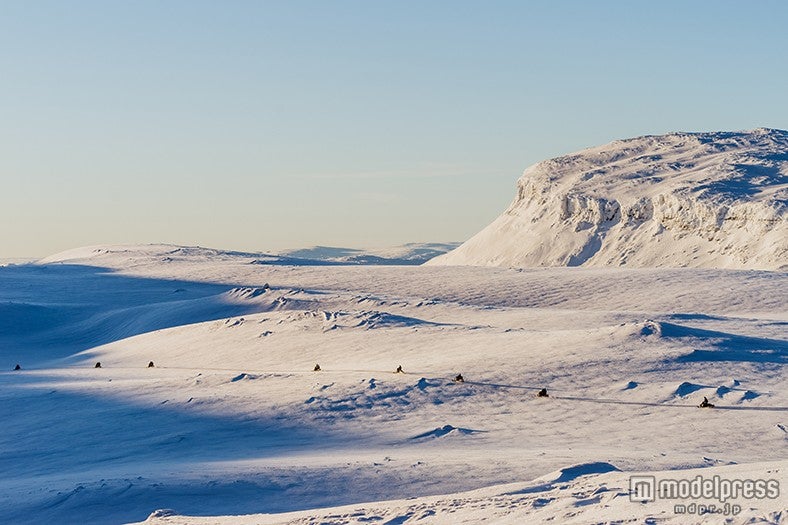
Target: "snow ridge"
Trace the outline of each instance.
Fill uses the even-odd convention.
[[[526,169],[518,183],[517,196],[507,210],[485,229],[452,252],[427,262],[432,265],[467,265],[519,267],[556,266],[693,267],[778,270],[788,268],[788,132],[769,128],[742,132],[676,133],[615,141],[610,144],[543,161]]]

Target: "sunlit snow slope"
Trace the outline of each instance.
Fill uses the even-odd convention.
[[[515,267],[568,266],[692,267],[751,269],[775,269],[788,267],[788,131],[758,128],[747,132],[679,133],[622,140],[541,162],[526,169],[519,181],[516,199],[500,217],[456,250],[427,262],[432,265],[473,265]]]

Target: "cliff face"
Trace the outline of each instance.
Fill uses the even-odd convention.
[[[706,267],[746,269],[788,269],[788,131],[759,129],[747,132],[680,133],[623,140],[539,163],[526,169],[519,181],[516,198],[500,217],[460,247],[427,263],[439,265],[487,265],[516,267],[557,266]]]

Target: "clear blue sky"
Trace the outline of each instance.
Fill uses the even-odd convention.
[[[763,1],[354,1],[35,1],[3,2],[0,17],[0,257],[41,256],[75,246],[100,243],[165,242],[262,251],[311,245],[382,246],[412,241],[465,240],[499,214],[514,197],[516,180],[525,166],[549,157],[625,137],[679,130],[729,130],[788,126],[788,1]]]

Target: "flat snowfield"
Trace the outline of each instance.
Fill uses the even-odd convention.
[[[166,246],[78,249],[33,265],[0,266],[0,353],[7,371],[0,374],[0,523],[181,524],[378,523],[788,523],[788,293],[788,274],[783,272],[686,269],[557,268],[525,270],[439,266],[294,266],[248,254]],[[651,475],[656,480],[772,480],[781,491],[752,497],[631,500],[630,476]],[[716,408],[697,408],[705,396]],[[550,397],[535,396],[544,387]]]

